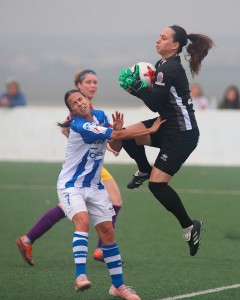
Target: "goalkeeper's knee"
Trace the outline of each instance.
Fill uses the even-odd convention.
[[[167,182],[160,183],[156,182],[149,182],[149,186],[148,184],[149,189],[155,197],[167,210],[172,212],[174,207],[175,201],[174,201],[176,196],[178,197],[175,191],[169,186]]]

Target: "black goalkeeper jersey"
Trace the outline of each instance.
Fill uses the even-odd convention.
[[[167,120],[162,126],[167,131],[183,131],[190,130],[197,127],[192,101],[190,94],[188,80],[179,55],[175,55],[165,60],[161,60],[156,63],[156,71],[152,89],[143,88],[137,93],[132,93],[136,96],[143,100],[143,101],[151,110],[160,114],[161,118]]]

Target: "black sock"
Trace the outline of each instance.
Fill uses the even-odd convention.
[[[182,228],[186,228],[192,225],[193,223],[186,211],[178,194],[166,183],[149,182],[149,188],[157,200],[169,211],[177,218],[182,227]]]
[[[132,159],[134,159],[138,166],[139,171],[145,173],[150,173],[152,169],[151,165],[150,165],[146,156],[145,149],[143,145],[137,145],[135,140],[133,139],[129,139],[127,140],[123,140],[123,147],[124,149]]]

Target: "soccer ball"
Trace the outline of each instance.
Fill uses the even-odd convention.
[[[139,74],[140,80],[145,82],[147,85],[147,87],[151,87],[154,80],[156,69],[151,63],[144,62],[140,62],[136,64],[140,67],[139,68]],[[130,68],[133,73],[135,68],[136,63],[135,65],[134,65]]]

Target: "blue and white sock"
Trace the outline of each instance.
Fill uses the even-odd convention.
[[[77,277],[81,274],[86,274],[86,262],[88,251],[88,233],[75,231],[74,234],[72,246],[73,250],[74,261],[76,266],[76,277]]]
[[[103,245],[101,249],[102,249],[105,263],[106,263],[110,273],[112,281],[112,284],[117,288],[124,284],[123,278],[122,265],[122,261],[119,249],[116,243],[115,243],[111,245]]]

